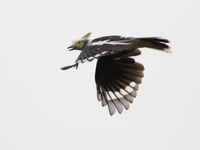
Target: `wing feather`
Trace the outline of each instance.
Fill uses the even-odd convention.
[[[128,109],[129,107],[129,103],[132,103],[137,94],[136,92],[138,88],[138,84],[140,84],[142,80],[141,79],[143,76],[143,71],[140,70],[144,69],[141,64],[137,63],[131,58],[127,58],[117,59],[113,56],[106,56],[101,58],[100,58],[97,63],[95,78],[96,84],[97,84],[97,89],[99,88],[98,87],[102,87],[105,93],[104,98],[100,98],[100,100],[103,104],[103,102],[105,98],[107,102],[110,115],[113,115],[115,111],[114,110],[113,105],[116,109],[120,114],[123,110],[122,108]],[[132,82],[136,83],[133,86]],[[112,96],[109,94],[112,93]],[[99,93],[97,90],[97,94]]]

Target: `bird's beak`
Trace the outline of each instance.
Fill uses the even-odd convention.
[[[70,46],[66,48],[69,50],[70,51],[74,50],[74,46]]]

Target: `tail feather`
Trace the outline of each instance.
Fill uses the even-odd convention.
[[[146,48],[151,48],[167,52],[170,52],[170,48],[169,45],[166,44],[169,43],[169,40],[161,38],[155,37],[152,37],[148,38],[137,38],[138,46],[142,48],[148,47]]]

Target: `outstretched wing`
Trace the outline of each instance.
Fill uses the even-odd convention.
[[[73,67],[78,67],[79,62],[80,63],[84,63],[86,61],[91,61],[96,58],[97,59],[103,56],[105,56],[112,55],[125,50],[131,50],[132,45],[131,40],[134,38],[127,38],[119,36],[105,36],[103,37],[97,38],[93,40],[82,50],[77,59],[73,65],[71,65],[61,68],[62,70],[66,70]]]
[[[97,97],[100,102],[101,100],[102,106],[108,106],[110,115],[114,115],[116,108],[119,113],[123,112],[123,107],[126,109],[130,108],[129,107],[129,103],[133,103],[133,98],[136,97],[136,92],[138,89],[138,85],[142,82],[143,72],[144,68],[142,64],[138,63],[132,58],[122,58],[118,59],[118,57],[112,56],[107,56],[100,58],[97,63],[95,78],[97,87]],[[135,55],[139,55],[137,51],[135,51]]]

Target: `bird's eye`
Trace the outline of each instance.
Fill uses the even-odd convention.
[[[77,44],[80,46],[82,45],[82,41],[80,40],[76,42],[78,43]]]

